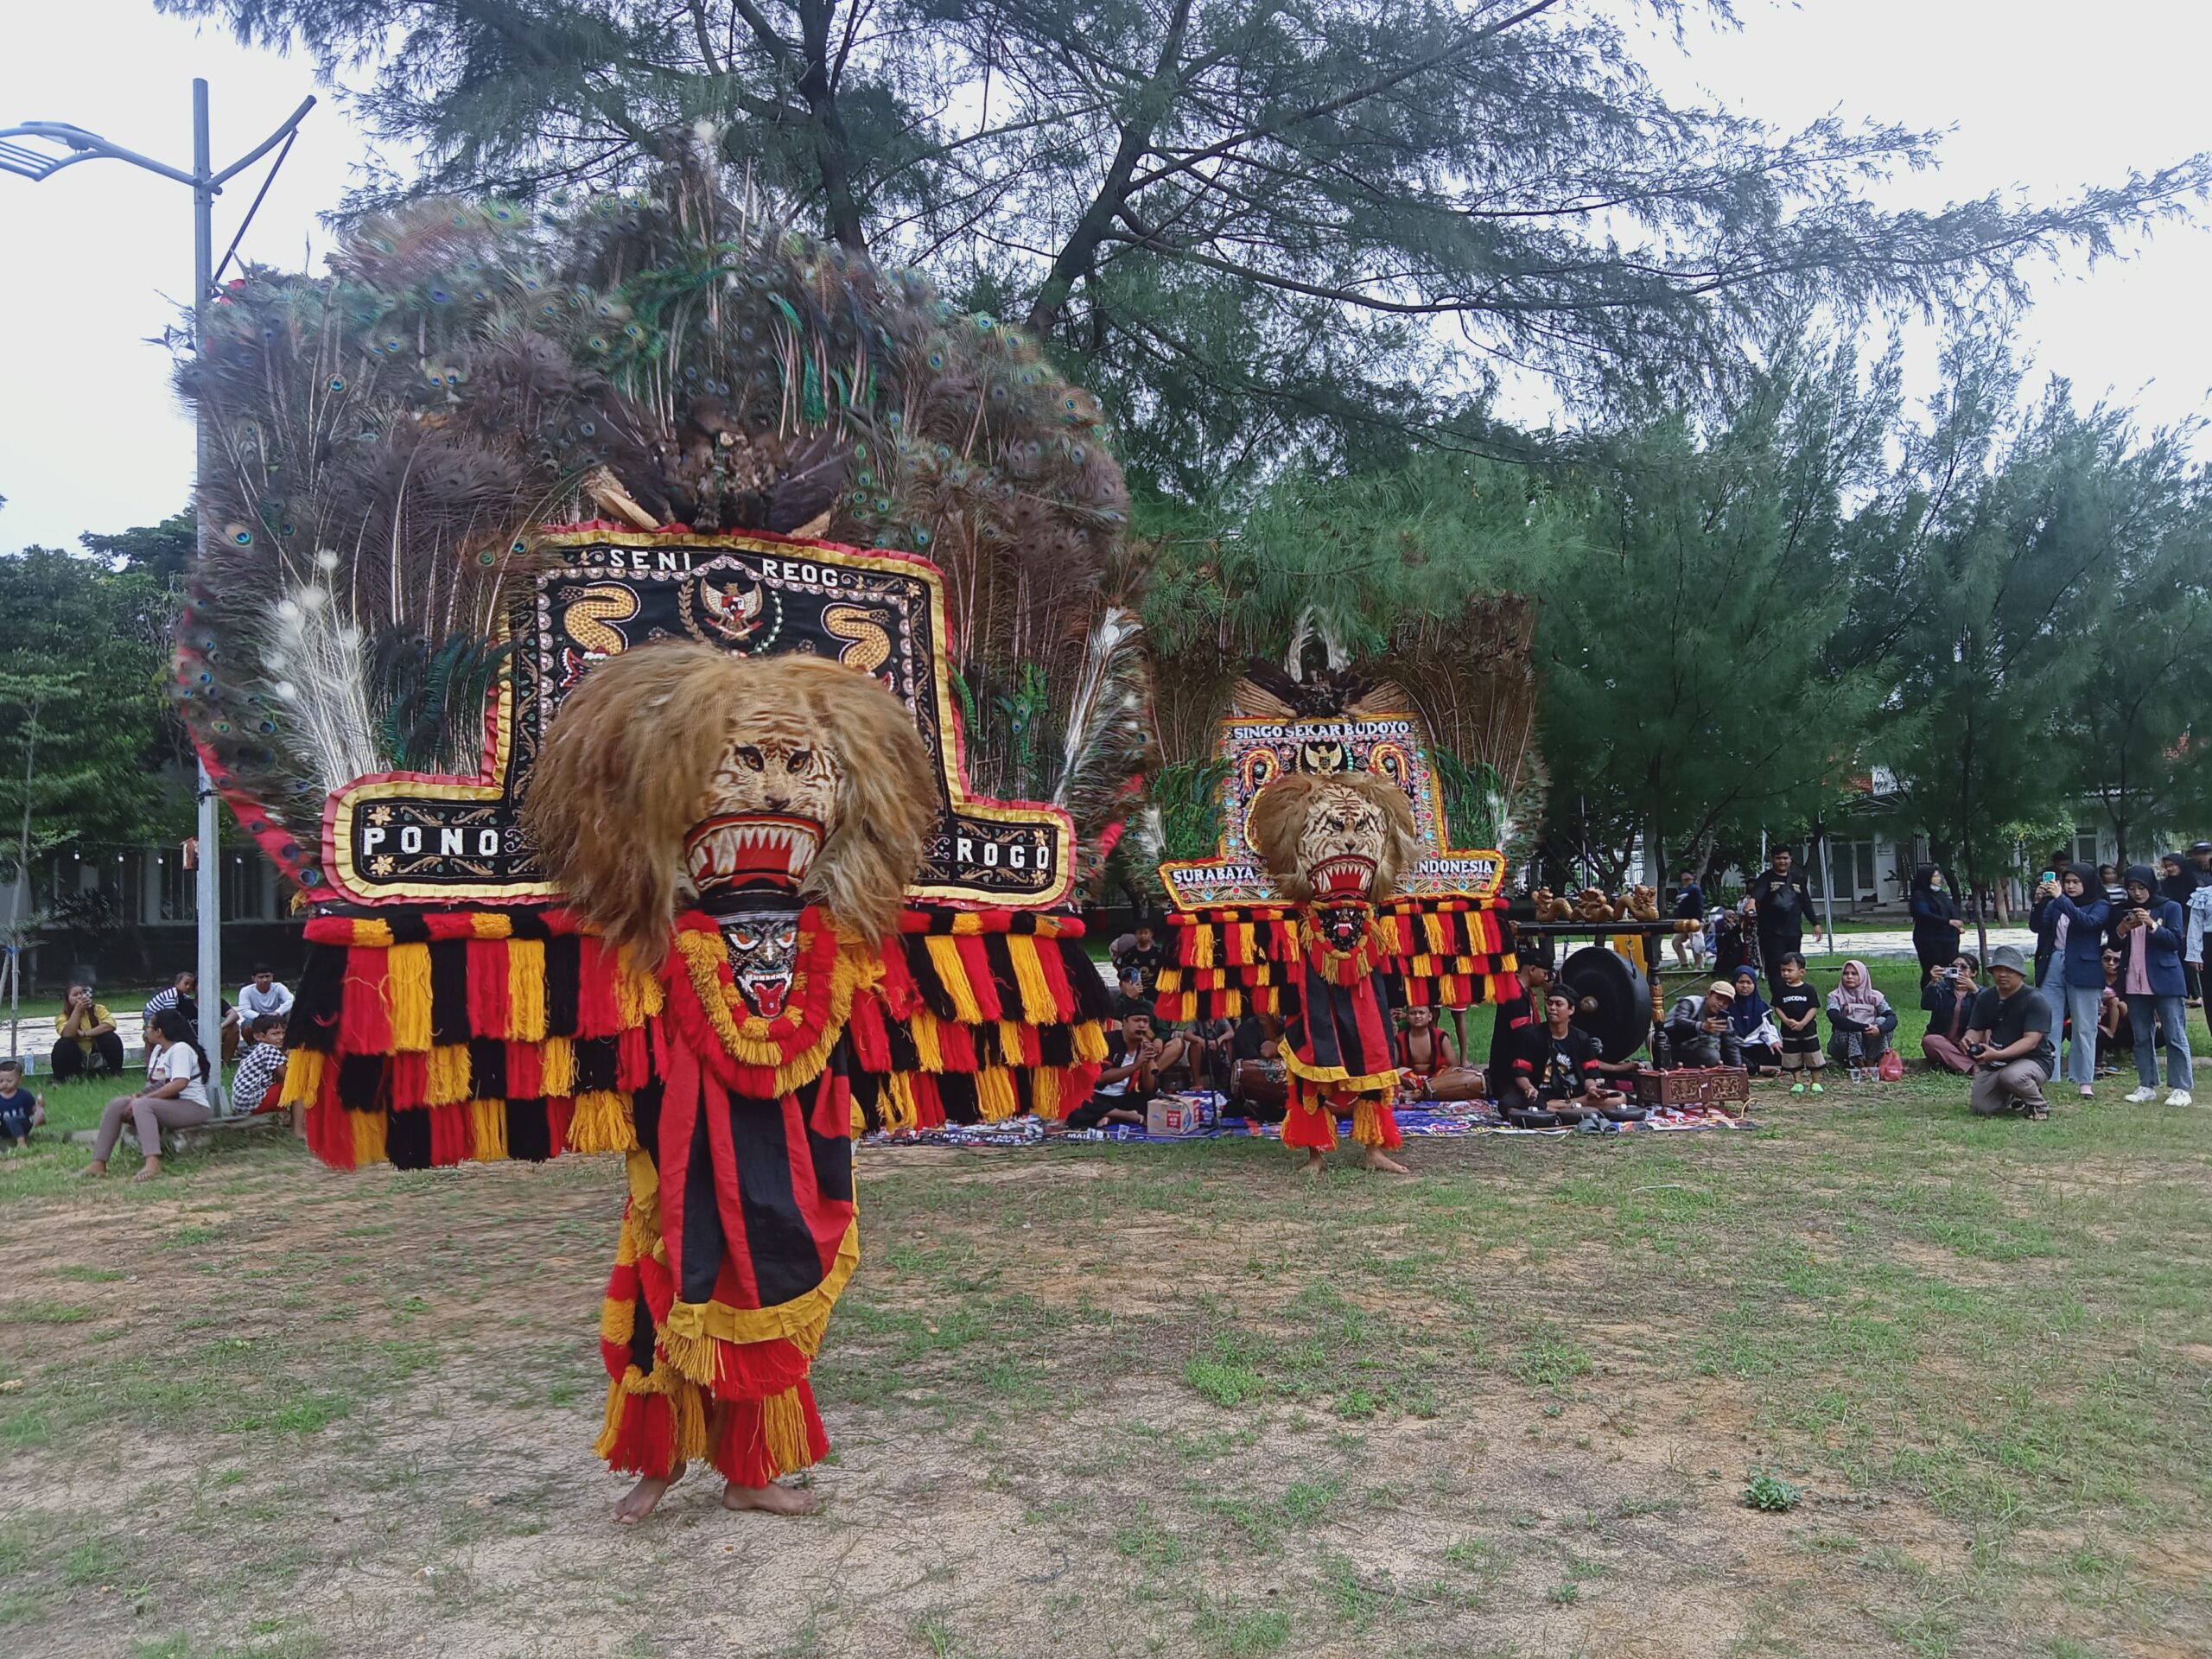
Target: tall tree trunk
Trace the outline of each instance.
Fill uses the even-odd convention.
[[[824,191],[826,226],[836,242],[855,252],[866,252],[868,245],[860,211],[853,192],[850,162],[851,141],[843,124],[830,68],[830,29],[834,11],[833,0],[804,0],[798,9],[803,36],[804,59],[797,86],[808,107],[818,169]]]
[[[1179,0],[1152,76],[1138,94],[1123,123],[1115,155],[1092,199],[1056,257],[1028,312],[1027,321],[1031,332],[1042,336],[1058,321],[1077,283],[1090,273],[1107,232],[1127,206],[1130,184],[1160,122],[1179,92],[1180,56],[1192,0]]]

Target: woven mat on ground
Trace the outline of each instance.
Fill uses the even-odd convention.
[[[865,1137],[864,1145],[895,1147],[1031,1147],[1047,1145],[1104,1141],[1170,1143],[1233,1137],[1280,1139],[1280,1128],[1231,1116],[1205,1130],[1181,1135],[1154,1135],[1131,1125],[1115,1125],[1089,1130],[1052,1132],[1036,1117],[1025,1116],[996,1122],[958,1125],[896,1135],[877,1134]],[[1395,1114],[1401,1131],[1407,1138],[1490,1135],[1558,1138],[1576,1135],[1642,1134],[1759,1128],[1755,1120],[1698,1109],[1656,1109],[1644,1121],[1592,1128],[1519,1128],[1504,1123],[1487,1103],[1419,1103],[1399,1107]]]

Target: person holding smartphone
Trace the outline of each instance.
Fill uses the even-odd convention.
[[[2168,1105],[2193,1105],[2193,1073],[2186,1014],[2186,983],[2180,963],[2186,941],[2181,906],[2158,894],[2156,873],[2148,866],[2132,866],[2126,876],[2127,908],[2113,924],[2123,958],[2121,988],[2126,998],[2134,1039],[2139,1086],[2125,1097],[2131,1103],[2146,1103],[2158,1097],[2158,1033],[2162,1026],[2168,1059]]]
[[[2037,898],[2050,940],[2051,956],[2040,987],[2061,1020],[2069,1042],[2067,1072],[2084,1099],[2092,1097],[2096,1059],[2096,1031],[2104,984],[2102,944],[2110,907],[2101,897],[2090,896],[2080,872],[2069,868],[2056,879],[2038,886]],[[2054,1040],[2062,1033],[2055,1027]]]

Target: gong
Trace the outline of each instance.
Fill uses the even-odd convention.
[[[1579,948],[1567,956],[1558,972],[1558,980],[1574,994],[1579,1003],[1573,1024],[1599,1038],[1605,1059],[1614,1064],[1627,1059],[1647,1040],[1652,1024],[1650,990],[1644,976],[1629,960],[1608,947],[1593,944]]]

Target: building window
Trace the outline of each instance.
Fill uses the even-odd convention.
[[[2092,873],[2101,861],[2100,855],[2100,838],[2096,830],[2077,828],[2075,837],[2073,856],[2075,862]]]

